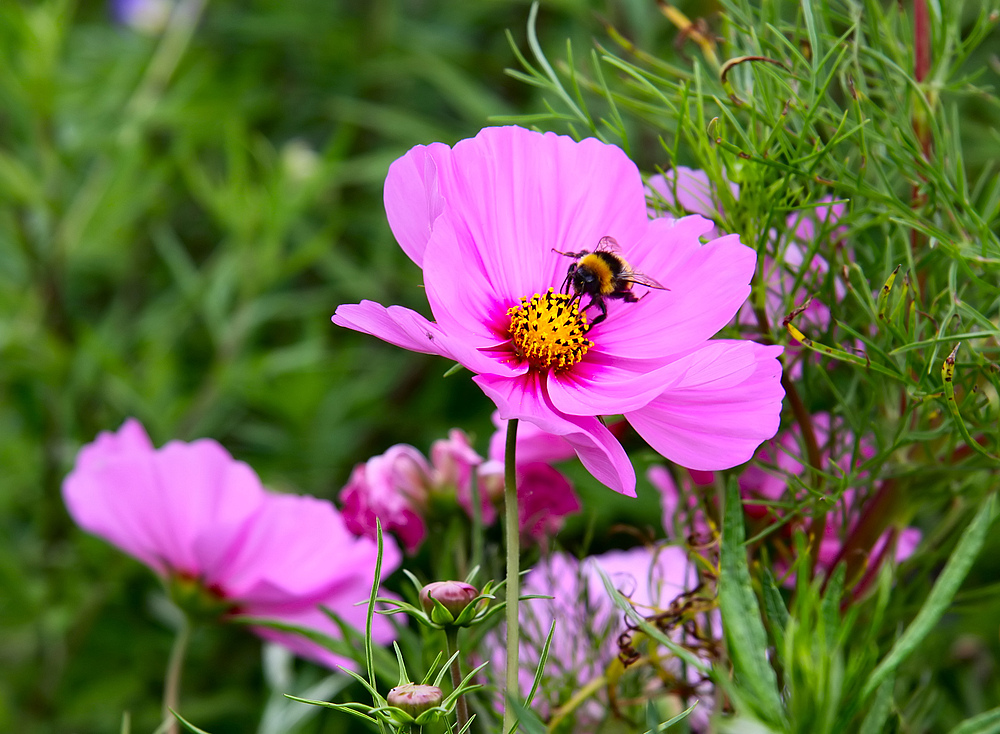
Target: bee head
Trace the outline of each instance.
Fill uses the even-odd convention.
[[[588,292],[598,280],[596,273],[591,268],[585,267],[579,267],[572,273],[572,280],[574,288],[578,291]]]

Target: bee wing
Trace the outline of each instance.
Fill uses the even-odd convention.
[[[616,239],[610,236],[603,236],[600,240],[596,248],[595,252],[607,252],[621,255],[621,248]]]
[[[639,284],[651,288],[663,290],[671,290],[652,278],[636,271],[630,269],[619,275],[619,278],[626,281]]]

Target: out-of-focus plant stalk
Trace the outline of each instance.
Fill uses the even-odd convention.
[[[464,695],[458,695],[456,702],[457,731],[462,731],[469,719],[468,705]],[[451,625],[446,628],[447,653],[450,657],[459,651],[458,638],[458,626]],[[451,679],[454,690],[458,690],[462,681],[461,667],[460,660],[460,655],[453,658],[450,668]]]
[[[169,656],[165,680],[162,712],[163,720],[154,734],[179,734],[179,724],[172,712],[178,710],[180,688],[182,671],[187,649],[191,634],[191,624],[186,614],[182,614],[181,621]]]
[[[182,0],[173,9],[162,37],[139,85],[129,100],[125,110],[124,123],[120,131],[121,141],[127,143],[134,142],[133,137],[141,130],[185,53],[208,0]]]
[[[155,108],[188,47],[208,0],[181,0],[173,10],[156,50],[139,83],[123,109],[121,126],[118,131],[117,142],[124,150],[137,143],[148,119]],[[97,160],[76,192],[58,228],[56,239],[56,254],[60,255],[75,243],[103,201],[112,180],[112,166],[109,158],[105,157]]]
[[[928,75],[931,64],[931,33],[927,0],[914,0],[914,77],[918,85],[922,85]],[[922,155],[927,162],[930,158],[932,143],[927,118],[928,113],[918,99],[914,100],[912,126],[920,144]],[[912,190],[912,206],[915,211],[924,205],[925,197],[920,192],[920,186],[914,182]],[[911,231],[911,249],[915,257],[921,242],[921,235],[914,227]],[[921,293],[925,290],[926,278],[925,274],[919,273],[916,280]],[[928,101],[932,104],[932,95],[927,93]]]
[[[472,466],[470,480],[470,489],[472,516],[471,555],[471,568],[480,568],[483,559],[482,516],[482,509],[479,485],[479,474],[477,466]]]
[[[838,555],[830,565],[831,570],[841,562],[846,562],[845,587],[851,590],[860,581],[866,572],[866,565],[871,561],[870,552],[883,534],[892,516],[899,494],[895,480],[889,479],[882,482],[874,495],[864,504],[857,523],[844,542]],[[845,603],[855,600],[865,589],[854,589],[854,594],[844,599]],[[890,553],[893,549],[887,547]]]
[[[781,383],[798,425],[805,445],[809,465],[813,470],[812,475],[815,480],[817,492],[822,488],[823,479],[819,471],[822,467],[822,454],[816,436],[811,414],[799,394],[794,381],[790,379],[787,372],[783,369]],[[826,520],[826,512],[817,507],[808,530],[811,575],[815,575],[821,542],[825,534]],[[765,341],[773,343],[770,338],[771,330],[768,317],[763,307],[756,304],[754,311],[760,332]]]
[[[719,70],[720,66],[715,50],[715,41],[706,34],[682,12],[667,2],[661,2],[659,6],[661,11],[680,31],[683,37],[688,38],[695,42],[700,48],[704,57],[714,70]]]
[[[505,676],[503,734],[510,734],[514,729],[516,722],[509,700],[519,694],[519,621],[520,543],[515,464],[516,436],[518,419],[508,420],[505,450],[505,471],[504,475],[506,567],[506,672]]]

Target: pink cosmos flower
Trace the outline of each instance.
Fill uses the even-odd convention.
[[[355,467],[348,483],[341,491],[339,497],[344,506],[344,515],[348,528],[357,535],[376,538],[376,520],[380,520],[384,529],[397,535],[409,553],[415,553],[427,535],[426,519],[435,497],[446,496],[455,499],[471,514],[469,501],[472,470],[484,461],[472,448],[465,433],[454,428],[447,439],[438,440],[431,446],[431,463],[413,446],[399,444]],[[492,512],[492,507],[486,499],[486,509]]]
[[[174,441],[157,450],[138,421],[129,418],[116,433],[104,432],[79,452],[74,469],[63,482],[63,497],[70,515],[86,531],[98,535],[151,568],[167,582],[196,585],[229,615],[265,618],[309,628],[339,639],[340,631],[319,607],[328,607],[357,629],[364,629],[366,609],[354,603],[367,599],[374,575],[377,547],[370,539],[353,537],[332,503],[307,496],[282,495],[266,491],[250,466],[235,460],[216,442],[205,438],[189,443]],[[353,664],[301,636],[266,628],[254,628],[259,635],[328,666]],[[390,538],[385,539],[383,575],[399,566],[400,553]],[[376,614],[372,635],[380,642],[390,641],[394,634],[388,621]]]
[[[515,454],[516,483],[518,494],[519,528],[522,537],[539,544],[559,533],[566,516],[580,511],[581,503],[567,477],[550,464],[575,457],[575,450],[564,438],[550,434],[529,423],[525,423],[517,432]],[[499,499],[503,491],[507,423],[494,412],[493,421],[498,428],[490,440],[489,460],[480,467],[481,491],[484,496]],[[494,522],[495,512],[491,504],[489,519],[483,518],[487,524]]]
[[[635,166],[620,149],[589,138],[583,141],[511,127],[487,128],[451,148],[442,144],[415,147],[390,167],[384,192],[389,223],[404,252],[423,270],[425,290],[434,322],[408,309],[369,302],[339,307],[332,321],[415,351],[440,355],[466,366],[505,419],[520,418],[568,441],[589,471],[607,486],[634,497],[635,473],[622,447],[597,416],[622,414],[653,448],[671,459],[700,470],[728,468],[748,460],[757,446],[777,430],[781,398],[779,348],[732,340],[707,341],[733,317],[747,296],[756,256],[732,234],[702,245],[700,239],[713,225],[702,217],[648,219],[642,180]],[[608,318],[591,328],[588,297],[577,300],[559,292],[572,260],[557,253],[593,250],[605,235],[616,239],[629,263],[670,290],[636,289],[639,302],[608,301]]]
[[[696,583],[694,571],[684,551],[675,545],[655,548],[639,547],[624,551],[617,550],[579,560],[567,553],[551,553],[525,576],[522,594],[550,595],[553,599],[536,599],[521,604],[519,612],[520,628],[519,685],[524,696],[529,692],[551,624],[556,622],[542,684],[533,706],[543,716],[547,716],[592,681],[603,676],[620,652],[619,635],[626,631],[625,617],[608,595],[598,569],[608,575],[616,589],[627,598],[641,615],[648,616],[667,608],[672,601]],[[483,652],[490,662],[488,673],[500,680],[505,669],[504,629],[502,625],[484,639]],[[576,725],[592,731],[607,713],[598,696],[576,712]],[[697,719],[707,721],[707,705]]]

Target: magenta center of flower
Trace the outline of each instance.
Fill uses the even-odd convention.
[[[594,343],[585,337],[590,327],[586,315],[579,310],[579,301],[568,294],[556,293],[552,287],[544,294],[535,294],[530,300],[525,297],[521,297],[521,304],[510,308],[507,312],[511,319],[509,329],[514,350],[518,357],[525,359],[538,371],[563,371],[580,361]]]

